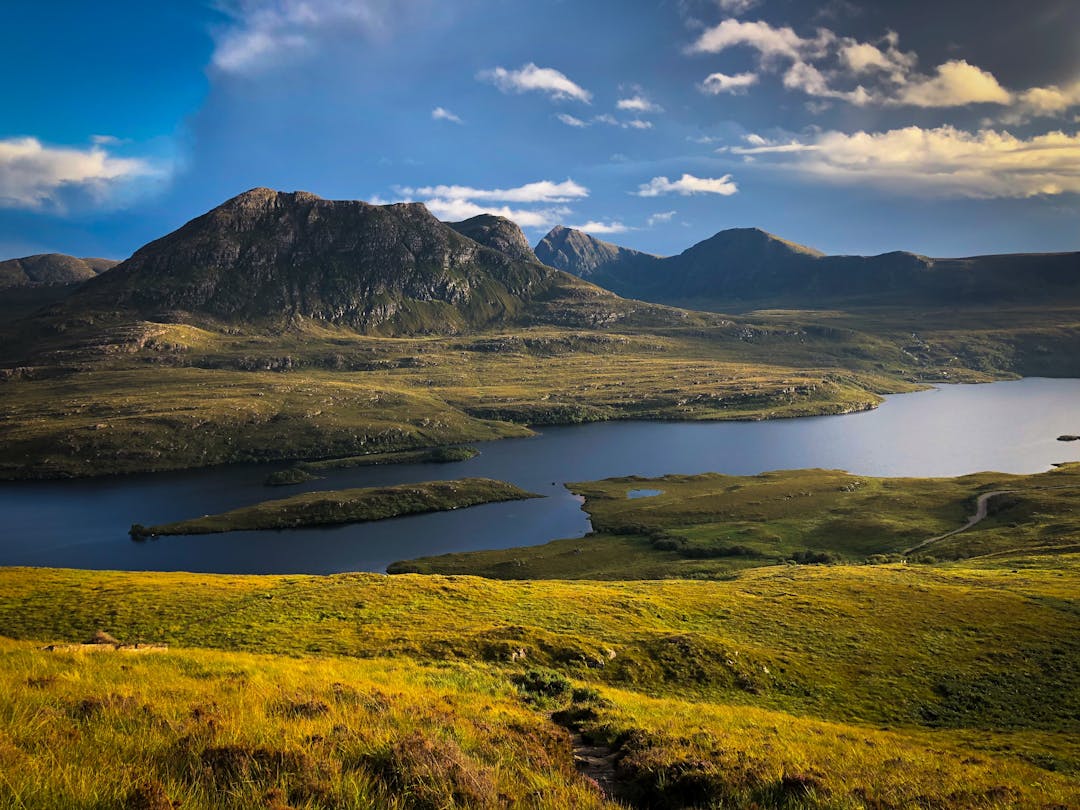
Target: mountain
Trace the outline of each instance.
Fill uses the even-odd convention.
[[[489,214],[481,214],[463,221],[445,223],[459,233],[485,246],[504,253],[517,261],[528,262],[537,262],[537,258],[520,228],[512,221],[503,217]]]
[[[995,255],[963,258],[933,258],[900,251],[873,256],[833,256],[783,239],[756,228],[727,229],[673,257],[642,259],[643,254],[598,241],[581,232],[556,227],[537,247],[537,256],[549,264],[558,261],[560,267],[628,298],[701,307],[841,305],[882,305],[893,304],[958,306],[967,303],[988,304],[1069,299],[1080,302],[1080,253]]]
[[[615,245],[595,238],[581,231],[557,225],[536,246],[535,255],[542,263],[603,285],[600,280],[612,274],[617,278],[619,274],[653,267],[660,259],[655,256]]]
[[[60,285],[81,282],[93,278],[118,264],[115,260],[96,258],[78,258],[64,254],[48,253],[0,261],[0,288],[5,288],[44,285]]]
[[[184,319],[192,315],[230,322],[322,320],[362,330],[389,333],[455,332],[521,316],[535,299],[549,307],[562,296],[619,299],[534,261],[523,261],[480,244],[437,220],[422,204],[371,205],[360,201],[330,201],[306,192],[285,193],[259,187],[235,197],[170,234],[145,246],[109,273],[86,284],[63,305],[68,313],[131,311],[149,319]],[[489,222],[488,235],[508,230]]]

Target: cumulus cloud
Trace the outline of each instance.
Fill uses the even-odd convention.
[[[947,126],[928,129],[912,126],[883,132],[824,132],[803,143],[765,144],[730,149],[737,154],[775,154],[780,167],[829,182],[854,185],[875,185],[895,192],[931,196],[985,198],[1019,198],[1080,192],[1080,136],[1057,131],[1025,138],[989,129],[970,132]]]
[[[145,159],[117,157],[104,148],[108,142],[100,142],[87,149],[49,146],[32,137],[0,139],[0,207],[34,209],[63,208],[65,195],[71,192],[86,194],[99,203],[108,202],[129,189],[131,183],[147,178],[161,178],[168,172]]]
[[[617,100],[616,109],[640,114],[657,113],[663,112],[663,108],[649,100],[648,98],[641,94],[638,94],[625,98]]]
[[[613,234],[624,233],[632,229],[619,221],[611,221],[607,222],[591,220],[582,224],[567,226],[573,229],[592,234]]]
[[[739,188],[729,175],[725,175],[719,178],[701,178],[685,173],[678,179],[673,181],[664,176],[655,177],[647,183],[640,185],[634,195],[649,198],[675,193],[685,196],[707,193],[728,196],[735,194]]]
[[[671,222],[678,212],[674,210],[654,213],[647,218],[647,226],[651,228],[659,224],[665,224]]]
[[[306,52],[315,52],[320,35],[344,29],[373,33],[383,31],[396,14],[400,14],[400,4],[390,0],[223,0],[216,5],[229,19],[229,23],[216,30],[212,65],[222,72],[237,74],[252,74]]]
[[[543,92],[555,101],[570,100],[591,104],[592,94],[571,80],[564,74],[552,68],[542,68],[533,63],[528,63],[518,70],[511,70],[501,67],[483,71],[477,74],[477,80],[491,83],[504,93]]]
[[[560,182],[543,180],[512,188],[488,189],[456,185],[439,185],[419,187],[396,187],[395,191],[402,201],[421,200],[437,218],[449,221],[463,220],[484,213],[493,214],[510,219],[523,228],[549,228],[565,219],[573,211],[563,203],[588,197],[589,190],[570,179]],[[538,207],[524,208],[515,206],[532,205]]]
[[[708,94],[717,95],[725,93],[732,94],[744,93],[750,87],[756,84],[759,79],[758,74],[747,72],[731,75],[717,72],[707,76],[701,84],[700,89]]]
[[[1012,100],[1012,94],[1004,88],[992,74],[962,60],[952,60],[939,66],[933,76],[909,82],[896,99],[898,103],[922,107],[952,107],[978,103],[1009,104]]]
[[[1004,87],[992,73],[962,59],[952,59],[927,72],[917,71],[917,54],[900,49],[898,33],[891,31],[871,43],[843,37],[826,28],[818,28],[812,37],[802,36],[789,26],[778,27],[763,21],[746,21],[730,18],[703,31],[686,50],[689,54],[716,54],[740,46],[756,51],[758,71],[736,74],[712,73],[699,85],[704,92],[715,94],[744,92],[758,81],[762,73],[779,75],[785,89],[801,92],[815,99],[844,101],[857,106],[876,105],[948,108],[984,103],[1012,108],[1011,115],[1001,119],[1017,122],[1028,116],[1059,115],[1080,104],[1080,82],[1014,91]]]
[[[431,113],[432,120],[443,120],[461,125],[464,123],[460,117],[449,110],[440,106],[434,108]]]

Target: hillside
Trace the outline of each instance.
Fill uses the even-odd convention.
[[[753,305],[805,308],[830,306],[855,307],[931,305],[953,307],[1080,301],[1080,253],[980,256],[955,259],[932,258],[901,251],[874,256],[831,256],[754,228],[724,230],[677,255],[659,259],[602,242],[582,233],[558,227],[537,246],[537,255],[544,262],[580,276],[626,297],[724,311]],[[558,244],[558,251],[547,249],[546,244]]]
[[[378,806],[387,808],[614,807],[613,797],[633,808],[747,807],[982,810],[1074,807],[1080,800],[1080,702],[1076,556],[1011,558],[996,566],[773,566],[717,582],[510,583],[472,578],[362,575],[257,577],[0,569],[0,625],[13,641],[0,641],[0,803],[50,808],[163,807],[175,800],[190,808]],[[99,629],[124,642],[166,643],[167,651],[64,647],[93,637]]]
[[[42,285],[62,285],[82,282],[93,278],[117,265],[117,261],[99,258],[79,258],[63,254],[49,253],[0,261],[0,289]]]

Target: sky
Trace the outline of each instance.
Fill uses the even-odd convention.
[[[0,258],[46,252],[121,258],[235,195],[258,185],[378,203],[421,200],[442,220],[457,220],[488,211],[513,218],[534,244],[555,224],[577,227],[609,241],[662,255],[674,254],[728,227],[757,227],[828,252],[870,254],[902,249],[935,256],[1080,250],[1080,3],[1072,0],[363,0],[115,0],[7,0],[0,29],[0,68],[5,78],[0,107]]]

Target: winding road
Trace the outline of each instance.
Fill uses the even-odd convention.
[[[993,498],[1003,495],[1039,491],[1065,489],[1074,489],[1074,486],[1056,486],[1054,487],[1041,487],[1019,490],[1000,490],[988,492],[979,495],[976,502],[976,512],[964,526],[941,535],[926,540],[901,552],[908,555],[940,541],[969,530],[987,518],[989,501]]]

